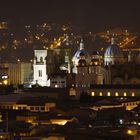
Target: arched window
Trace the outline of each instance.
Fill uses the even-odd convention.
[[[93,92],[92,91],[91,96],[95,96],[95,92]]]
[[[127,94],[128,93],[124,92],[124,96],[127,96]]]
[[[119,93],[117,92],[116,91],[115,96],[119,96]]]
[[[101,92],[100,91],[99,96],[103,96],[103,93]]]
[[[135,96],[135,92],[132,92],[132,96],[134,97]]]
[[[111,96],[111,93],[109,92],[107,92],[107,96]]]
[[[40,62],[43,63],[43,57],[40,57]]]

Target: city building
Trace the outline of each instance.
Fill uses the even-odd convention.
[[[126,85],[91,85],[90,87],[86,89],[87,88],[80,89],[82,88],[76,88],[78,96],[79,94],[80,96],[80,92],[85,92],[92,96],[98,96],[103,97],[101,96],[106,97],[104,96],[111,97],[131,97],[140,96],[139,94],[140,90],[139,85],[128,85],[130,86]]]
[[[139,59],[139,55],[136,55],[135,51],[134,53],[130,51],[127,57],[120,47],[116,44],[115,45],[114,38],[111,43],[106,50],[104,56],[104,66],[106,69],[107,74],[108,72],[108,77],[107,81],[109,81],[109,84],[140,84],[140,77],[139,72],[140,66]]]
[[[53,101],[49,99],[48,98],[47,96],[39,97],[37,97],[30,93],[26,93],[28,94],[18,94],[14,95],[16,94],[5,95],[1,96],[0,103],[0,109],[5,110],[22,110],[22,111],[26,110],[32,112],[49,112],[51,108],[55,108],[56,107],[56,103]],[[55,95],[52,92],[53,96]]]
[[[19,62],[17,63],[9,63],[1,64],[0,67],[0,72],[1,84],[8,85],[12,84],[15,85],[23,84],[29,82],[30,80],[29,78],[32,72],[32,64],[30,63]]]
[[[50,77],[50,87],[55,88],[62,88],[67,86],[67,78],[65,73],[60,73],[62,74],[52,74]]]
[[[50,86],[50,82],[48,78],[47,71],[46,59],[47,57],[47,50],[34,50],[34,55],[35,55],[33,67],[33,84],[36,84],[42,86]]]
[[[91,84],[103,84],[103,73],[101,63],[100,57],[98,53],[99,52],[93,52],[93,54],[92,54],[90,63],[87,62],[85,58],[85,54],[81,52],[79,55],[80,55],[80,56],[77,66],[77,74],[75,76],[75,83],[76,87],[90,87]]]
[[[50,86],[50,79],[51,75],[56,73],[60,72],[60,68],[63,71],[67,71],[67,73],[70,73],[71,71],[70,56],[70,49],[66,49],[62,48],[63,49],[43,50],[35,50],[34,52],[35,58],[34,56],[33,73],[33,83],[31,84],[38,84],[40,86]]]
[[[75,66],[74,65],[74,70],[76,67],[75,83],[75,87],[77,96],[79,96],[82,92],[86,92],[91,95],[94,96],[111,96],[115,97],[120,96],[120,97],[129,96],[139,96],[138,91],[134,93],[134,90],[138,90],[138,87],[130,88],[126,86],[131,85],[139,85],[140,83],[140,77],[139,72],[140,66],[139,59],[139,55],[135,55],[135,58],[133,54],[134,53],[129,53],[129,54],[126,58],[126,56],[122,50],[115,42],[114,38],[111,38],[111,43],[107,48],[104,53],[104,56],[102,60],[102,58],[97,51],[94,51],[90,59],[90,62],[86,60],[86,54],[82,49],[78,51],[78,57],[73,57],[75,61],[73,61]],[[91,85],[94,85],[96,90],[96,86],[100,85],[99,90],[104,90],[102,91],[95,92],[91,90]],[[112,85],[120,85],[120,87],[115,87]],[[109,88],[106,86],[110,84]],[[125,91],[124,89],[123,85],[124,87],[125,85]],[[132,56],[132,54],[133,55],[133,59]]]
[[[60,73],[54,73],[50,75],[50,87],[53,88],[68,88],[74,86],[75,82],[75,75],[71,73],[62,72]]]

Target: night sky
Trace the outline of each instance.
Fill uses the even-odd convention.
[[[66,23],[70,22],[74,24],[85,26],[89,26],[95,28],[111,27],[124,26],[128,26],[136,28],[139,28],[140,22],[140,2],[135,0],[2,0],[0,6],[0,18],[3,19],[18,19],[20,18],[25,20],[29,22],[39,21],[46,20],[53,22],[60,23]]]

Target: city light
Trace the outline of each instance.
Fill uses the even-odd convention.
[[[127,130],[127,134],[132,135],[132,130]]]
[[[137,135],[137,130],[134,130],[128,129],[127,132],[128,135]]]
[[[96,0],[92,1],[86,1],[78,0],[74,1],[68,0],[64,0],[56,2],[50,1],[35,1],[31,2],[6,0],[0,4],[1,19],[0,26],[0,125],[0,139],[39,139],[45,140],[49,139],[62,140],[69,138],[74,140],[87,139],[91,140],[95,138],[100,139],[134,139],[139,137],[140,127],[140,26],[140,20],[139,16],[140,10],[138,2],[134,1],[130,1],[124,2],[123,0],[103,1]]]
[[[8,80],[4,80],[3,83],[4,85],[8,85]]]

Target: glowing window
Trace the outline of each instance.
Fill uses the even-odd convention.
[[[95,96],[95,92],[92,92],[91,95],[94,96]]]
[[[94,61],[94,65],[98,65],[98,64],[97,60],[95,63]]]
[[[135,92],[132,92],[132,96],[134,97],[135,96]]]
[[[116,91],[115,96],[119,96],[119,93],[117,92]]]
[[[107,96],[111,96],[111,93],[109,92],[108,91]]]
[[[127,94],[128,93],[124,92],[124,96],[127,96]]]
[[[101,92],[100,91],[99,96],[103,96],[103,93]]]

